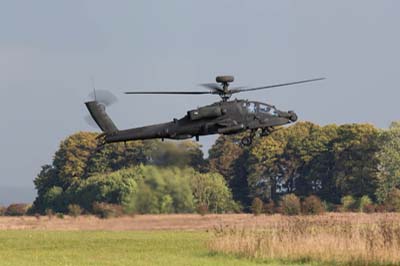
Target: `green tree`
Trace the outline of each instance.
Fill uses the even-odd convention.
[[[132,199],[136,194],[138,185],[137,184],[142,178],[142,169],[139,167],[133,167],[135,168],[123,169],[115,172],[103,174],[98,174],[90,177],[84,180],[82,180],[71,185],[66,192],[69,199],[69,203],[78,204],[86,210],[91,211],[94,202],[114,204],[122,205],[128,207],[132,205]]]
[[[293,126],[276,131],[267,137],[259,139],[253,147],[250,152],[249,172],[251,173],[248,180],[250,185],[252,195],[267,199],[277,200],[279,194],[288,193],[295,193],[301,195],[308,195],[320,189],[319,175],[314,173],[310,176],[312,172],[312,163],[314,158],[326,150],[326,146],[330,139],[323,134],[323,130],[318,126],[308,122],[301,122]]]
[[[376,191],[376,195],[379,202],[382,203],[387,200],[389,195],[393,189],[400,188],[400,122],[393,122],[388,130],[382,131],[379,141],[380,141],[380,150],[378,154],[379,161],[380,161],[378,169],[379,169],[378,176],[378,187]]]
[[[63,195],[63,191],[62,187],[54,186],[48,190],[44,195],[43,199],[44,201],[44,205],[45,205],[47,209],[51,209],[55,212],[63,212],[66,210],[66,206],[65,201]]]
[[[170,213],[184,213],[193,212],[194,208],[193,201],[193,196],[190,184],[191,177],[194,171],[192,169],[184,168],[184,169],[175,167],[167,168],[161,168],[153,166],[142,167],[143,178],[138,183],[138,189],[135,198],[136,205],[135,210],[140,213],[166,213],[167,211]]]
[[[243,152],[243,148],[239,144],[240,139],[236,136],[232,136],[220,135],[214,144],[209,151],[209,160],[210,170],[213,172],[217,172],[221,174],[225,178],[228,183],[235,175],[234,170],[234,164],[236,160],[240,157]]]
[[[379,133],[378,129],[368,124],[351,124],[338,127],[338,137],[332,147],[332,152],[335,154],[332,174],[335,179],[335,184],[342,195],[351,195],[354,197],[359,198],[366,195],[373,199],[375,198],[375,192],[377,188],[377,177],[378,173],[377,169],[379,162],[377,155],[379,148],[379,143],[378,139]]]
[[[215,213],[222,213],[236,210],[238,207],[234,201],[233,201],[231,192],[227,186],[225,179],[220,174],[216,173],[193,173],[193,175],[191,178],[191,188],[193,193],[194,199],[196,206],[206,206],[209,211]]]
[[[138,140],[124,143],[114,143],[103,146],[90,156],[85,172],[85,177],[98,173],[104,173],[118,170],[123,168],[127,168],[141,164],[155,164],[156,159],[158,153],[164,144],[158,140],[148,140],[142,141]]]
[[[171,141],[159,142],[157,144],[157,149],[153,152],[152,157],[152,163],[156,165],[167,167],[171,167],[175,166],[180,168],[191,167],[199,171],[205,171],[206,162],[203,157],[203,153],[200,148],[202,147],[198,143],[191,140],[184,141],[176,142]]]
[[[44,198],[44,197],[48,190],[55,186],[59,187],[61,186],[61,182],[58,178],[56,169],[53,166],[49,165],[43,165],[42,169],[38,175],[34,180],[34,184],[37,191],[38,196],[36,198],[34,202],[31,210],[33,213],[38,212],[43,213],[47,207],[47,203]]]
[[[138,192],[136,196],[135,202],[135,206],[134,211],[143,214],[157,214],[161,212],[160,209],[160,205],[159,200],[156,194],[147,184],[143,183],[142,182],[139,186]]]
[[[83,193],[88,194],[90,198],[100,202],[113,203],[119,200],[114,199],[109,199],[100,189],[104,190],[106,187],[110,189],[115,189],[111,183],[105,184],[104,178],[111,175],[111,181],[115,181],[110,173],[126,168],[130,168],[142,164],[154,164],[162,166],[177,166],[183,168],[190,166],[200,171],[205,171],[205,163],[202,152],[199,145],[192,141],[188,141],[176,143],[170,142],[162,142],[158,140],[136,141],[125,143],[119,143],[109,144],[98,148],[97,133],[79,132],[70,136],[61,142],[60,146],[55,155],[52,164],[43,166],[41,171],[34,181],[38,194],[31,211],[44,213],[46,209],[55,207],[58,210],[65,209],[69,203],[74,203],[74,193]],[[55,191],[50,191],[54,186],[62,189],[59,202],[53,207],[55,200],[49,201],[49,195],[53,195]],[[90,209],[92,205],[92,201],[81,206],[86,209]],[[134,208],[135,203],[125,204],[130,205],[129,209]],[[124,185],[118,182],[114,186]],[[99,192],[102,192],[97,196],[93,195]]]
[[[54,157],[53,166],[56,170],[57,174],[56,175],[60,182],[63,189],[66,189],[73,181],[81,178],[84,176],[88,161],[92,155],[95,151],[97,146],[97,142],[96,137],[99,135],[95,133],[83,132],[79,132],[69,137],[65,140],[61,142],[60,146]]]
[[[241,203],[246,209],[250,209],[251,200],[249,196],[248,173],[247,165],[249,156],[249,149],[240,145],[240,140],[243,134],[233,135],[228,136],[224,135],[219,136],[215,143],[209,151],[209,164],[210,172],[218,172],[223,176],[232,192],[234,200]]]
[[[248,164],[249,174],[248,179],[251,195],[255,197],[260,197],[265,200],[271,199],[276,201],[279,196],[288,193],[294,193],[299,196],[304,197],[314,194],[327,201],[338,203],[343,195],[352,195],[356,197],[360,197],[365,194],[373,199],[377,184],[377,166],[379,161],[376,155],[379,148],[378,137],[379,131],[371,125],[363,124],[355,124],[338,126],[332,125],[321,127],[308,122],[299,122],[292,126],[276,131],[267,137],[259,139],[251,149]]]
[[[87,176],[96,173],[102,173],[121,169],[141,164],[147,164],[170,167],[175,166],[183,168],[186,167],[192,167],[198,170],[202,170],[205,166],[205,161],[199,144],[190,140],[178,142],[168,141],[162,142],[158,140],[146,140],[144,141],[133,141],[125,143],[116,143],[105,145],[97,152],[91,156],[86,170]]]
[[[162,213],[173,213],[174,209],[173,202],[173,198],[169,195],[164,195],[162,198],[161,202],[160,211]]]

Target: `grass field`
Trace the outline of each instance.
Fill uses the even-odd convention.
[[[0,266],[44,266],[48,265],[95,266],[114,266],[141,265],[145,266],[154,265],[167,265],[171,266],[180,265],[190,266],[225,265],[260,265],[260,261],[243,259],[222,255],[214,255],[209,252],[206,245],[210,235],[204,232],[185,232],[167,231],[132,232],[86,231],[82,232],[76,231],[41,231],[24,230],[20,231],[0,231]],[[279,265],[274,263],[268,265]]]
[[[186,265],[284,265],[289,266],[300,265],[327,266],[365,265],[360,260],[354,261],[351,257],[356,252],[374,252],[375,256],[368,265],[400,265],[396,263],[386,263],[379,259],[375,262],[378,254],[394,259],[398,257],[396,251],[400,249],[400,214],[330,214],[308,217],[286,217],[278,215],[268,216],[263,215],[256,217],[246,214],[233,214],[231,215],[208,215],[204,217],[197,215],[149,215],[102,220],[91,216],[75,218],[65,217],[64,219],[44,217],[0,217],[0,266],[71,265],[83,266],[88,265]],[[341,257],[351,259],[337,260],[333,257],[335,250],[343,244],[347,245]],[[327,263],[328,254],[337,262]],[[323,252],[314,256],[315,249]]]

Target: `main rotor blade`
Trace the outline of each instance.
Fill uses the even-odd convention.
[[[224,90],[219,84],[215,83],[201,83],[203,84],[199,84],[199,85],[207,88],[214,91],[213,94],[223,93],[224,91]],[[241,87],[235,87],[229,89],[231,90],[236,90],[246,88],[243,86],[239,86]]]
[[[223,90],[219,84],[215,83],[201,83],[203,84],[199,84],[199,85],[207,88],[211,90],[218,91],[223,91]]]
[[[233,89],[229,91],[233,94],[234,93],[235,93],[251,91],[266,89],[274,88],[277,87],[293,85],[298,84],[310,82],[322,80],[326,79],[324,78],[315,78],[317,79],[312,79],[299,81],[286,83],[270,85],[261,87],[250,88],[246,89]]]
[[[213,92],[211,91],[136,91],[132,92],[125,92],[125,94],[162,94],[181,95],[192,95],[209,94],[213,94]]]

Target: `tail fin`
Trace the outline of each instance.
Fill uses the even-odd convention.
[[[104,105],[96,101],[91,101],[85,103],[92,117],[103,132],[107,134],[118,132],[118,129],[113,122],[106,112],[105,107]]]

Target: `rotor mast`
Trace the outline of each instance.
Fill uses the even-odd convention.
[[[229,84],[234,81],[234,77],[232,76],[217,76],[216,78],[216,82],[221,84],[222,88],[219,90],[217,90],[217,91],[223,102],[225,102],[229,100],[232,95],[232,94],[229,88]]]

